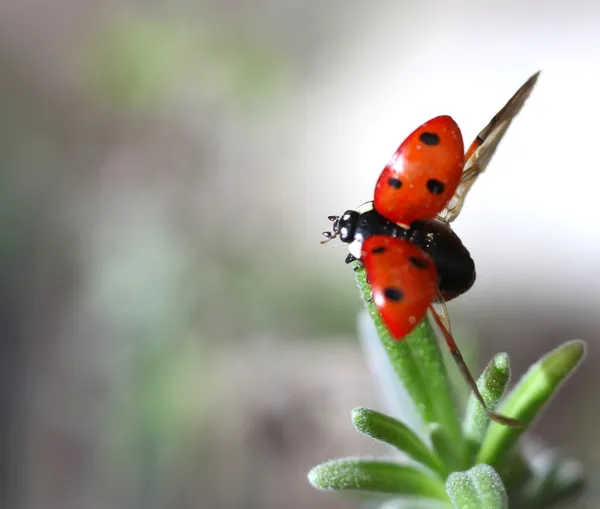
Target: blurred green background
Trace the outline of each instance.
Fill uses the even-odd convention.
[[[305,480],[306,470],[329,457],[377,451],[351,430],[349,412],[355,406],[377,406],[376,392],[355,339],[355,315],[360,306],[351,271],[343,264],[344,248],[318,245],[327,217],[371,199],[375,180],[390,154],[412,129],[434,115],[451,113],[463,128],[467,144],[530,74],[542,67],[540,83],[468,201],[456,229],[476,260],[479,279],[474,289],[449,307],[457,328],[480,340],[483,361],[496,351],[509,351],[517,375],[549,348],[577,336],[589,341],[589,359],[536,427],[536,433],[581,459],[595,481],[581,507],[597,507],[600,449],[594,434],[600,422],[597,400],[600,290],[600,232],[595,213],[600,180],[595,149],[600,81],[600,6],[584,2],[419,2],[216,1],[130,2],[57,0],[51,4],[34,0],[0,4],[0,452],[0,507],[59,509],[216,509],[343,508],[351,503],[314,491]]]

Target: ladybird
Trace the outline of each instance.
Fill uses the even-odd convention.
[[[373,302],[392,337],[400,342],[429,313],[443,336],[462,374],[491,419],[509,426],[520,426],[519,422],[493,412],[488,409],[466,364],[451,334],[445,303],[467,291],[475,282],[475,265],[468,251],[450,226],[460,213],[466,196],[476,179],[486,168],[500,141],[529,96],[539,76],[539,72],[529,78],[477,136],[465,152],[461,130],[450,116],[438,116],[420,126],[403,141],[381,173],[377,182],[373,201],[362,205],[356,210],[348,210],[341,216],[328,216],[333,223],[331,231],[324,232],[325,242],[337,237],[350,248],[346,263],[358,260],[362,263],[371,286]],[[436,311],[434,304],[441,306],[440,312]]]

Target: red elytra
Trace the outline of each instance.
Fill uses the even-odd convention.
[[[433,220],[444,208],[455,192],[461,179],[465,161],[463,137],[457,124],[449,115],[436,117],[423,124],[410,134],[398,148],[382,172],[377,182],[374,195],[374,206],[378,212],[393,222],[408,226],[415,220]]]
[[[399,340],[405,337],[424,317],[429,306],[438,293],[438,282],[437,271],[431,257],[417,246],[407,241],[383,235],[375,235],[365,240],[361,247],[361,257],[372,291],[373,301],[393,338]]]

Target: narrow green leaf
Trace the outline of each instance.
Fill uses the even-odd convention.
[[[330,461],[319,465],[311,470],[308,475],[308,480],[315,487],[322,490],[368,492],[374,494],[386,494],[419,496],[441,500],[448,500],[443,485],[440,479],[419,469],[394,462],[355,458],[347,458]]]
[[[433,423],[428,426],[430,433],[430,438],[432,442],[433,448],[439,458],[441,458],[446,467],[447,471],[455,471],[462,470],[468,466],[465,455],[458,455],[456,450],[449,435],[443,427],[438,423]]]
[[[508,355],[505,353],[496,354],[476,383],[485,402],[489,409],[495,410],[503,395],[510,378],[510,363]],[[478,450],[483,440],[490,423],[490,420],[485,410],[473,394],[469,396],[463,424],[463,431],[473,453]]]
[[[450,475],[446,484],[446,490],[453,504],[456,509],[508,509],[508,501],[502,481],[500,477],[493,468],[487,465],[478,465],[465,472],[457,472]]]
[[[573,340],[565,343],[547,354],[532,366],[529,369],[518,384],[507,397],[500,410],[504,414],[517,419],[525,425],[521,428],[512,428],[495,423],[491,423],[483,442],[477,458],[477,462],[496,466],[534,419],[550,400],[553,395],[570,373],[577,367],[584,356],[586,350],[585,343],[580,340]]]
[[[386,414],[391,416],[403,422],[413,430],[423,442],[428,443],[429,435],[426,425],[413,400],[402,382],[397,375],[389,357],[387,351],[378,334],[366,306],[358,313],[357,332],[366,360],[369,369],[378,383]]]
[[[370,437],[388,444],[405,453],[410,457],[426,466],[441,476],[445,478],[448,473],[447,469],[441,461],[421,440],[414,432],[403,423],[393,418],[372,410],[361,408],[357,408],[352,411],[352,418],[353,424],[356,430]]]
[[[407,337],[400,341],[395,341],[388,332],[373,302],[368,302],[371,296],[371,289],[367,282],[364,269],[360,268],[356,272],[357,283],[379,337],[386,350],[391,363],[398,377],[406,388],[424,421],[428,423],[436,422],[445,428],[450,436],[458,454],[462,454],[464,443],[451,386],[435,333],[426,318]]]

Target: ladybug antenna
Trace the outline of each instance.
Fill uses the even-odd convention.
[[[327,239],[321,241],[321,245],[327,243],[338,236],[338,232],[339,216],[331,215],[327,217],[329,221],[333,222],[332,231],[326,231],[321,234]]]
[[[337,237],[337,233],[328,231],[326,231],[322,233],[322,235],[327,238],[319,243],[323,244],[327,243]]]
[[[448,331],[435,309],[430,304],[429,309],[438,327],[441,331],[453,357],[459,368],[464,378],[473,391],[476,398],[483,407],[490,419],[501,424],[514,428],[520,428],[524,425],[519,421],[494,412],[488,408],[466,363],[453,337]]]

